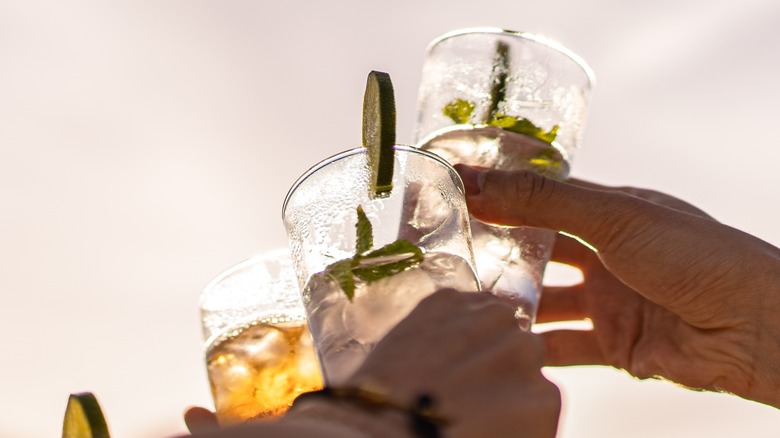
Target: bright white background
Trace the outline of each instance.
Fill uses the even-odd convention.
[[[115,437],[164,436],[184,431],[180,413],[189,404],[211,405],[202,357],[197,298],[202,287],[221,270],[252,255],[287,244],[280,218],[281,201],[293,180],[319,159],[359,144],[362,94],[367,72],[373,68],[391,73],[397,92],[399,141],[410,141],[424,47],[434,36],[459,27],[492,26],[543,33],[558,40],[589,61],[599,78],[582,148],[572,174],[606,184],[645,186],[669,192],[694,203],[722,221],[780,245],[779,146],[774,130],[780,122],[780,3],[775,0],[657,0],[653,2],[596,0],[388,1],[88,1],[0,0],[0,351],[0,437],[58,437],[68,393],[89,390],[98,394]],[[599,368],[548,370],[565,395],[560,437],[776,437],[780,411],[729,396],[696,393],[657,381],[637,382],[618,370]]]

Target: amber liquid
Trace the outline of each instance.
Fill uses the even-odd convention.
[[[258,322],[233,331],[212,343],[206,354],[209,378],[219,421],[223,424],[239,423],[251,419],[279,416],[285,413],[299,394],[320,389],[323,384],[308,328],[304,321],[275,324]]]

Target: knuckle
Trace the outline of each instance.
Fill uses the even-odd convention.
[[[536,173],[529,171],[521,171],[515,173],[514,184],[510,185],[512,186],[516,196],[524,210],[531,208],[536,204],[548,202],[550,196],[549,191],[550,187],[549,180]]]
[[[526,222],[526,212],[535,206],[549,201],[551,185],[548,179],[536,173],[529,171],[491,171],[493,178],[487,179],[486,184],[493,183],[497,185],[496,197],[491,200],[493,207],[499,211],[502,218],[511,218],[522,223]]]
[[[647,222],[644,215],[640,212],[640,205],[635,202],[630,202],[637,200],[632,195],[624,194],[618,194],[615,196],[621,196],[625,198],[621,204],[625,207],[618,210],[614,210],[608,220],[597,223],[594,223],[594,229],[592,234],[596,237],[593,242],[599,252],[606,253],[615,253],[619,252],[625,256],[632,243],[636,243],[638,238],[644,233]]]

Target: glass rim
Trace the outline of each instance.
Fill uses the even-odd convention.
[[[293,195],[301,184],[314,174],[329,165],[336,162],[358,154],[367,153],[367,149],[361,146],[341,152],[324,159],[311,167],[298,178],[292,185],[285,197],[282,207],[282,219],[284,220],[288,204]],[[449,170],[456,178],[457,187],[461,192],[465,194],[465,188],[459,174],[449,162],[434,153],[421,149],[415,146],[397,144],[393,146],[396,151],[420,155],[439,163]]]
[[[286,255],[290,260],[292,266],[292,257],[290,248],[280,247],[264,252],[260,253],[228,267],[215,276],[202,290],[201,296],[207,291],[212,289],[221,282],[238,271],[254,264],[263,263],[268,259],[275,259],[282,254],[282,256]]]
[[[545,36],[529,32],[517,31],[509,30],[497,27],[472,27],[454,30],[443,34],[433,39],[426,48],[426,54],[431,52],[436,45],[448,39],[459,36],[474,34],[488,34],[501,35],[530,40],[548,47],[561,53],[569,58],[582,69],[588,80],[589,88],[593,88],[596,82],[595,73],[585,60],[574,52],[567,48],[557,41]]]
[[[250,305],[242,309],[254,309],[238,317],[232,316],[228,322],[215,326],[207,324],[204,315],[205,311],[220,313],[225,311],[211,309],[207,304],[215,299],[212,292],[224,281],[237,274],[242,275],[244,270],[256,266],[264,265],[270,261],[286,258],[289,263],[291,285],[295,288],[286,291],[278,296],[285,301],[292,296],[300,297],[300,291],[293,265],[291,250],[287,247],[277,247],[270,250],[259,253],[233,265],[227,268],[214,277],[201,291],[198,301],[200,313],[200,324],[204,334],[203,351],[207,352],[217,341],[225,337],[238,328],[252,325],[256,320],[260,323],[271,322],[275,319],[281,322],[290,323],[306,320],[306,314],[302,304],[297,309],[293,307],[281,309],[276,304],[268,308]],[[244,283],[251,285],[260,285],[250,276],[252,280]],[[270,289],[261,288],[265,291]]]

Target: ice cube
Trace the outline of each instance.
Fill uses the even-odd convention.
[[[330,338],[341,338],[345,331],[342,318],[343,308],[347,302],[346,295],[336,282],[329,275],[317,274],[311,278],[304,291],[304,300],[308,315],[309,328],[318,345],[318,349],[336,342]]]
[[[278,329],[267,325],[260,324],[252,327],[245,332],[246,337],[242,339],[240,346],[243,350],[242,354],[254,368],[273,367],[286,360],[290,353],[290,345],[285,333]],[[238,348],[239,345],[233,344],[234,348]]]
[[[352,302],[344,307],[343,316],[344,325],[354,339],[364,344],[375,343],[385,335],[388,331],[409,314],[414,307],[425,297],[435,291],[435,285],[428,273],[419,268],[412,268],[369,284],[365,284],[358,288]]]
[[[319,353],[325,378],[331,384],[337,384],[341,383],[352,374],[363,362],[373,346],[373,344],[364,344],[353,339],[333,339],[331,344],[320,344]]]

